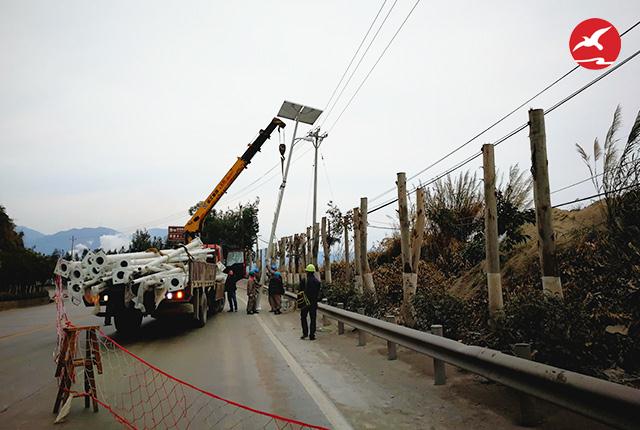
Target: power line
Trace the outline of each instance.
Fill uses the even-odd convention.
[[[363,80],[345,106],[339,115],[333,123],[327,132],[331,132],[337,123],[341,118],[368,79],[371,74],[387,51],[390,46],[404,26],[421,0],[417,0],[386,46]]]
[[[327,113],[324,117],[321,127],[323,126],[343,94],[365,57],[382,28],[385,24],[390,15],[394,8],[398,0],[395,0],[385,16],[382,22],[373,36],[361,57],[355,67],[352,71],[349,77],[339,93],[331,107]]]
[[[602,79],[621,67],[628,62],[640,54],[640,49],[633,54],[628,57],[624,60],[614,66],[610,68],[605,72],[587,84],[576,91],[555,104],[551,107],[546,110],[545,114],[549,113],[556,109],[582,92]]]
[[[608,173],[621,169],[626,166],[631,165],[637,163],[634,161],[630,161],[628,162],[596,174],[569,185],[563,187],[559,189],[555,190],[550,193],[551,195],[574,187],[594,179],[602,176]]]
[[[619,189],[608,191],[601,192],[590,196],[559,204],[553,206],[551,207],[556,208],[584,201],[614,193],[621,192],[629,189],[636,188],[640,185],[636,183]]]
[[[581,67],[577,65],[558,78],[531,97],[520,104],[515,108],[487,127],[447,154],[426,167],[417,173],[408,178],[409,181],[414,179],[428,170],[434,167],[445,159],[456,153],[461,149],[465,147],[501,123],[527,104],[535,99],[553,87],[576,70]],[[496,146],[519,132],[529,125],[526,123],[507,135],[495,142],[494,145]],[[545,113],[549,113],[588,87],[579,90],[566,99],[549,108]],[[592,82],[589,86],[601,79],[626,62],[633,58],[637,53],[631,57],[626,59],[622,64],[618,64],[615,68],[610,69],[596,80]],[[393,191],[396,188],[391,188],[375,197],[370,201],[374,201],[387,194]],[[640,24],[640,20],[621,34],[620,37],[625,35]]]
[[[343,73],[338,83],[334,89],[326,105],[323,110],[323,112],[326,112],[329,105],[337,91],[344,79],[348,71],[356,57],[363,45],[373,26],[377,20],[385,5],[388,0],[384,0],[377,13],[370,25],[367,31],[361,41],[356,51],[352,57],[347,67]],[[325,114],[325,119],[328,115],[329,113]],[[322,123],[324,125],[324,119]]]
[[[591,81],[565,98],[555,104],[550,108],[544,111],[545,116],[587,89],[625,64],[640,54],[640,49],[633,54],[606,72]],[[477,153],[470,158],[462,162],[445,172],[421,186],[425,187],[452,172],[465,165],[469,162],[481,155],[481,153]],[[498,145],[528,127],[528,122],[526,122],[493,143],[494,147]],[[371,210],[369,214],[398,201],[397,197]],[[414,192],[417,188],[407,194]],[[386,192],[381,195],[387,194],[389,192]]]
[[[330,179],[325,161],[325,159],[322,152],[320,152],[321,159],[323,164],[324,171],[327,182],[332,200],[336,201],[335,200],[335,199]]]

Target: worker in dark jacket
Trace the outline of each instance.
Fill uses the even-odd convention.
[[[280,271],[276,271],[271,278],[268,286],[269,302],[271,306],[272,312],[277,315],[281,314],[281,297],[284,292],[284,286]]]
[[[237,312],[237,308],[238,308],[237,304],[236,293],[237,288],[236,286],[237,278],[232,270],[229,270],[225,283],[224,290],[227,294],[227,298],[229,303],[229,312]]]
[[[315,273],[316,270],[314,264],[309,264],[305,269],[306,275],[306,279],[302,279],[300,283],[300,291],[304,293],[309,303],[300,308],[301,316],[302,334],[301,339],[305,339],[308,336],[310,340],[315,340],[316,325],[317,307],[321,286],[320,281],[316,278]],[[310,317],[310,326],[308,326],[307,315]]]

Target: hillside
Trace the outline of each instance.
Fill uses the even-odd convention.
[[[23,226],[17,226],[16,231],[23,233],[24,247],[34,249],[39,252],[48,255],[52,253],[55,249],[64,250],[68,250],[71,245],[71,240],[73,236],[76,245],[83,245],[90,249],[94,249],[100,247],[100,236],[124,235],[116,230],[108,227],[80,228],[75,228],[62,231],[49,235],[44,234],[36,230]],[[151,236],[159,236],[164,240],[167,234],[167,230],[163,228],[152,228],[148,230]]]

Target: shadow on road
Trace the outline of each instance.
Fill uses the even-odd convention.
[[[115,331],[110,335],[115,341],[124,346],[131,345],[143,342],[166,341],[189,334],[189,333],[200,329],[196,328],[192,317],[188,315],[163,318],[158,319],[146,318],[139,330],[134,333],[125,335]]]

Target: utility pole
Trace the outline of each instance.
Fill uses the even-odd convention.
[[[75,236],[72,235],[71,240],[71,245],[70,256],[72,261],[74,261],[74,252]]]
[[[313,138],[314,152],[314,183],[313,206],[313,216],[312,225],[315,226],[317,219],[317,183],[318,161],[318,151],[320,146],[322,142],[328,135],[327,133],[320,134],[320,128],[316,128],[311,132],[309,133],[309,137]]]

